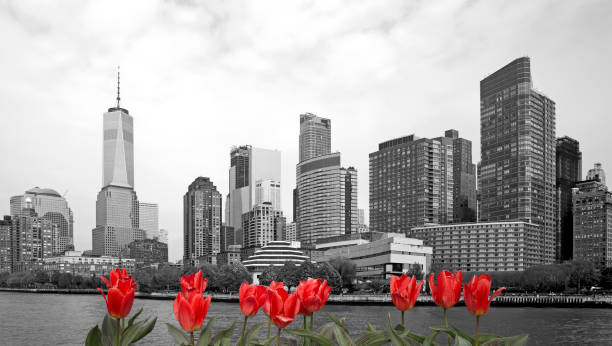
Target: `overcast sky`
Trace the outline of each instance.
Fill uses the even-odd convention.
[[[378,142],[413,133],[422,137],[436,137],[451,127],[473,142],[474,162],[479,161],[479,80],[518,56],[531,56],[534,86],[557,103],[557,136],[568,135],[580,141],[585,172],[597,161],[612,172],[610,99],[612,74],[612,2],[606,1],[328,1],[82,1],[0,1],[0,168],[0,213],[9,213],[9,198],[35,186],[53,188],[65,195],[74,213],[76,249],[91,249],[91,230],[95,225],[95,200],[102,181],[102,114],[115,103],[116,65],[121,65],[122,104],[135,119],[135,187],[140,201],[160,203],[160,226],[169,231],[171,260],[182,256],[182,194],[197,175],[210,177],[224,196],[228,191],[229,150],[232,145],[248,144],[282,151],[282,195],[285,214],[291,219],[292,199],[298,153],[299,113],[310,112],[332,119],[332,150],[342,152],[342,164],[357,167],[359,178],[359,207],[368,209],[368,154],[376,150]]]

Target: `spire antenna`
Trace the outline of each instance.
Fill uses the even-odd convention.
[[[117,108],[120,108],[120,66],[117,66],[117,99],[116,97],[117,103]]]

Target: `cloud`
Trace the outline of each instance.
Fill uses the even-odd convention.
[[[169,230],[171,258],[182,256],[182,194],[197,175],[209,176],[223,194],[227,193],[230,146],[244,144],[282,150],[283,208],[291,218],[291,190],[295,183],[300,112],[312,112],[332,118],[332,149],[342,151],[342,164],[359,169],[359,207],[368,209],[368,155],[381,141],[409,134],[434,137],[453,127],[474,143],[474,162],[479,158],[479,80],[516,57],[530,54],[536,86],[557,101],[557,132],[581,140],[585,170],[596,160],[610,166],[605,149],[610,147],[606,98],[610,91],[610,3],[602,1],[561,2],[545,1],[412,1],[72,1],[0,1],[0,35],[4,48],[0,58],[0,116],[3,121],[0,142],[2,165],[0,196],[8,213],[8,198],[36,185],[68,192],[67,198],[75,214],[75,236],[78,249],[91,248],[91,229],[95,224],[95,199],[101,183],[102,113],[115,102],[115,65],[122,65],[122,103],[135,118],[136,189],[141,200],[160,203],[160,226]]]

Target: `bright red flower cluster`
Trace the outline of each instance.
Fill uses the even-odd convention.
[[[202,273],[200,269],[196,274],[184,275],[180,278],[181,289],[174,301],[173,309],[175,316],[184,330],[188,332],[196,331],[200,329],[207,314],[211,301],[211,297],[204,298],[203,293],[207,286],[208,280],[202,277]]]

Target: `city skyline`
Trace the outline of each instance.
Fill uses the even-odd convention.
[[[140,200],[159,202],[159,225],[168,231],[171,261],[182,257],[182,196],[187,185],[197,176],[211,177],[224,197],[227,193],[227,154],[232,145],[245,144],[282,151],[282,211],[290,219],[298,153],[299,114],[309,112],[331,119],[335,128],[331,151],[342,151],[342,162],[358,170],[359,208],[368,209],[368,156],[380,142],[414,133],[431,138],[452,127],[473,143],[473,163],[480,162],[478,81],[516,58],[530,55],[535,76],[534,85],[557,103],[557,138],[566,135],[580,141],[583,168],[599,162],[610,171],[612,162],[606,149],[612,147],[606,131],[610,126],[605,96],[610,93],[610,70],[604,68],[612,56],[609,30],[610,4],[601,2],[557,3],[517,3],[507,7],[492,3],[415,5],[393,11],[390,4],[350,5],[336,23],[319,14],[334,10],[334,3],[296,9],[287,4],[276,9],[222,8],[203,9],[170,3],[142,10],[137,3],[118,12],[118,6],[86,5],[69,12],[53,7],[43,9],[39,17],[25,2],[5,5],[0,36],[13,48],[0,57],[0,70],[6,81],[0,88],[4,100],[0,112],[10,128],[0,138],[4,162],[21,162],[2,171],[0,188],[1,214],[9,214],[9,198],[37,185],[63,191],[74,213],[74,237],[76,249],[85,250],[91,246],[91,230],[95,225],[95,197],[100,187],[101,111],[113,104],[116,65],[122,64],[122,100],[133,116],[137,131],[134,172]],[[303,34],[299,28],[277,33],[274,26],[286,24],[284,20],[307,23],[317,29]],[[149,32],[140,30],[161,11],[170,14]],[[83,34],[72,33],[65,38],[67,27],[92,21]],[[263,24],[257,33],[245,33],[239,27],[246,24]],[[170,45],[174,50],[162,58],[148,59]],[[116,28],[108,20],[123,22]]]

